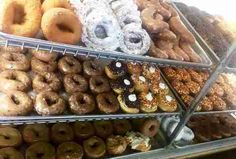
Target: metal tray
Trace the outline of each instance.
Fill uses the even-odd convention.
[[[64,54],[70,54],[75,56],[80,55],[90,57],[94,57],[98,59],[111,59],[116,60],[131,61],[135,61],[144,63],[148,63],[152,64],[159,65],[182,67],[192,67],[198,69],[210,69],[212,65],[212,62],[205,51],[204,51],[198,43],[197,41],[193,48],[200,56],[201,56],[204,61],[203,63],[196,63],[192,62],[178,61],[167,59],[163,59],[146,56],[137,55],[129,54],[124,53],[115,51],[99,51],[76,45],[71,45],[59,43],[52,42],[44,40],[32,38],[24,37],[17,36],[0,32],[0,45],[6,46],[15,46],[23,48],[27,48],[39,50],[44,50],[52,52],[53,51],[58,52]],[[189,26],[186,27],[189,28]]]
[[[178,8],[175,4],[175,2],[180,2],[176,0],[172,0],[172,2],[170,4],[175,8],[179,15],[182,21],[188,29],[195,37],[197,41],[204,50],[209,56],[211,59],[214,65],[215,64],[216,64],[220,62],[220,59],[216,54],[208,45],[205,41],[194,28],[191,24]]]

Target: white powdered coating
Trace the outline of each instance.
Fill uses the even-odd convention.
[[[166,99],[169,103],[170,102],[174,99],[170,96],[168,95],[167,94]]]
[[[119,62],[116,62],[116,67],[119,68],[123,65]]]
[[[147,81],[146,80],[145,77],[141,76],[139,76],[139,80],[143,82]]]
[[[148,101],[152,101],[153,99],[152,93],[150,92],[145,96]]]
[[[166,85],[165,84],[160,82],[159,85],[159,86],[161,89],[165,89],[166,87]]]
[[[130,94],[128,97],[129,100],[133,102],[137,100],[137,98],[135,94]]]
[[[150,68],[149,66],[149,70],[151,73],[155,73],[156,69],[155,68],[151,66]]]
[[[126,85],[130,85],[131,83],[128,79],[124,79],[125,86]]]

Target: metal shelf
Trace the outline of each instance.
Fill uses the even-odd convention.
[[[68,54],[76,56],[79,55],[81,56],[92,57],[99,59],[108,59],[115,60],[128,61],[132,61],[144,63],[147,63],[155,65],[163,66],[163,65],[167,66],[184,67],[190,67],[198,69],[211,69],[212,63],[211,61],[205,52],[201,49],[199,44],[197,42],[196,47],[204,52],[204,54],[200,54],[205,61],[205,63],[196,63],[192,62],[178,61],[167,59],[163,59],[146,56],[137,55],[129,54],[124,53],[115,51],[101,51],[95,50],[80,46],[57,43],[44,40],[37,39],[24,37],[21,37],[0,32],[0,45],[7,46],[14,46],[18,47],[25,48],[40,50],[45,50],[50,52],[54,51],[63,54]]]

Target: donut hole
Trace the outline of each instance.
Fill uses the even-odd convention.
[[[104,38],[108,37],[106,30],[104,27],[105,26],[100,25],[97,25],[96,29],[95,27],[95,34],[97,38],[102,39],[106,39]]]
[[[64,24],[57,24],[57,27],[60,31],[65,32],[73,33],[73,30],[68,26]]]
[[[68,149],[64,152],[67,153],[71,153],[75,151],[72,149]]]
[[[75,84],[80,85],[81,85],[81,81],[75,76],[74,75],[72,79]]]
[[[8,156],[3,156],[3,159],[11,159],[11,157],[7,155]]]
[[[48,106],[51,106],[57,103],[57,100],[56,100],[49,98],[45,98],[45,100]]]
[[[25,22],[25,18],[26,14],[23,6],[22,6],[18,4],[14,5],[14,12],[13,16],[14,14],[13,20],[13,24],[19,24],[20,25],[24,23]]]
[[[92,63],[91,62],[90,67],[94,70],[96,70],[98,66],[96,64]]]
[[[5,140],[10,140],[10,137],[8,136],[3,136]]]
[[[105,98],[105,103],[109,104],[107,105],[112,105],[112,101],[108,98]]]
[[[59,134],[64,135],[68,134],[67,133],[65,130],[61,130],[60,129]]]
[[[94,142],[90,144],[91,149],[92,148],[96,148],[99,147],[100,143],[99,145],[99,142]]]
[[[20,103],[19,99],[14,95],[12,95],[11,98],[13,102],[17,105],[21,104]]]
[[[155,127],[156,129],[155,125],[151,125],[149,128],[150,133],[151,132],[155,131]]]
[[[86,100],[83,98],[79,99],[78,100],[79,104],[84,105],[82,104],[86,104]]]
[[[130,34],[129,39],[130,43],[136,43],[134,44],[140,43],[142,38],[138,35],[134,34]]]
[[[74,66],[74,62],[69,60],[66,61],[69,66],[72,67]]]
[[[36,154],[36,158],[39,159],[43,159],[44,155],[45,154],[41,152],[37,152]]]
[[[103,85],[103,81],[99,80],[96,80],[95,83],[96,86],[98,87]]]

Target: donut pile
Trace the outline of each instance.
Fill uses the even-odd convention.
[[[133,0],[120,0],[112,1],[98,0],[100,1],[90,0],[80,1],[80,4],[76,1],[71,0],[70,2],[75,9],[77,14],[80,18],[83,25],[83,31],[82,40],[88,48],[89,47],[100,50],[116,50],[119,48],[124,52],[130,54],[139,54],[143,55],[149,50],[150,44],[150,38],[146,31],[142,27],[142,23],[140,17],[140,13],[137,9],[137,7]]]
[[[173,87],[181,97],[184,103],[189,107],[189,106],[194,98],[199,92],[210,75],[206,72],[196,71],[191,69],[169,68],[164,68],[163,71]],[[231,107],[235,105],[236,103],[234,92],[227,78],[224,74],[221,74],[218,78],[216,82],[209,91],[207,95],[203,99],[197,109],[197,111],[219,111],[228,109],[232,109]]]
[[[171,94],[167,85],[161,80],[160,73],[159,69],[149,65],[136,63],[131,62],[126,64],[120,61],[113,61],[109,64],[105,68],[106,75],[110,78],[110,83],[111,87],[116,94],[118,94],[118,99],[121,108],[124,112],[129,113],[140,113],[138,112],[153,113],[159,110],[166,112],[173,112],[177,110],[177,103]]]
[[[160,0],[136,0],[138,7],[141,12],[141,17],[144,27],[148,32],[152,38],[152,43],[149,51],[149,55],[154,57],[184,61],[196,62],[200,63],[202,60],[201,58],[192,48],[196,41],[194,37],[190,31],[185,27],[180,18],[178,14],[174,8],[164,1]]]
[[[148,119],[144,120],[136,120],[131,122],[128,120],[100,121],[88,122],[76,122],[72,124],[63,123],[59,123],[51,125],[41,124],[26,125],[18,129],[11,127],[0,127],[0,135],[7,138],[0,138],[0,157],[15,159],[26,159],[39,158],[39,156],[44,156],[41,158],[48,158],[53,159],[58,158],[74,158],[78,159],[87,158],[102,158],[106,155],[116,156],[117,155],[122,155],[129,147],[133,150],[140,151],[148,151],[151,147],[150,139],[154,137],[159,130],[159,121],[152,119]],[[21,152],[18,148],[22,150],[23,145],[27,144],[29,146],[22,151]]]

